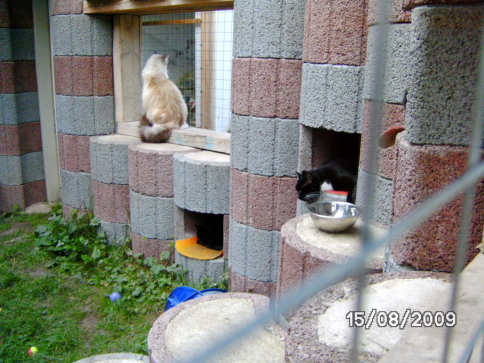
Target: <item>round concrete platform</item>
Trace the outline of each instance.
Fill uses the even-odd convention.
[[[428,311],[446,311],[448,301],[439,297],[451,288],[450,275],[442,273],[424,272],[407,272],[395,274],[373,274],[366,277],[366,286],[364,290],[364,320],[369,326],[362,329],[358,348],[363,362],[376,362],[397,343],[407,329],[427,329],[410,326],[418,319],[415,315],[410,315],[405,325],[400,326],[406,311],[410,313]],[[348,314],[355,310],[357,291],[357,282],[353,279],[348,279],[323,291],[308,301],[294,313],[289,322],[288,338],[286,342],[286,362],[345,362],[350,360],[350,351],[354,328],[350,328],[350,318]],[[397,326],[389,326],[389,312],[397,312],[399,317]],[[371,312],[374,308],[375,318],[370,322]]]
[[[224,294],[211,295],[182,303],[169,310],[157,319],[149,333],[148,342],[151,363],[178,362],[187,362],[190,358],[194,358],[214,344],[221,342],[261,314],[269,309],[269,299],[265,296],[241,293],[226,293]],[[232,347],[228,347],[208,361],[212,363],[229,363],[233,362],[242,363],[248,362],[269,363],[280,363],[285,361],[285,345],[286,333],[272,321],[261,327]]]
[[[278,299],[286,293],[300,286],[303,281],[319,271],[332,264],[342,264],[352,257],[358,254],[361,248],[361,232],[363,224],[361,217],[351,229],[340,233],[328,233],[320,230],[314,223],[308,213],[285,222],[281,230],[281,243],[279,273],[277,289]],[[374,273],[382,272],[384,264],[384,249],[380,249],[367,264],[367,268]],[[375,237],[382,237],[387,231],[371,225],[370,230],[371,235]]]
[[[149,363],[149,358],[146,356],[137,354],[129,353],[116,353],[112,354],[98,355],[92,357],[83,359],[73,363],[98,363],[96,362],[103,363]]]

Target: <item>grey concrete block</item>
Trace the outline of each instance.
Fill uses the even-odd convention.
[[[253,35],[254,12],[254,4],[253,0],[236,0],[234,3],[234,28],[233,51],[233,57],[252,57],[252,46],[254,34]]]
[[[264,282],[277,282],[277,276],[279,257],[279,250],[280,232],[276,231],[269,231],[256,229],[239,223],[230,218],[230,237],[229,260],[229,266],[236,272],[251,279]]]
[[[231,121],[232,122],[231,139],[231,165],[232,167],[241,171],[247,171],[248,169],[249,141],[250,137],[249,130],[250,116],[241,116],[233,113]]]
[[[372,209],[370,210],[371,216],[371,220],[385,226],[389,226],[392,219],[392,206],[393,184],[391,180],[383,178],[379,176],[375,176],[375,187],[374,200],[372,203]],[[370,174],[360,168],[359,170],[357,188],[357,197],[356,204],[362,208],[366,209],[363,204],[365,192],[370,181]]]
[[[216,214],[229,214],[230,158],[228,155],[204,151],[197,153],[177,154],[174,155],[174,197],[176,205],[181,208],[196,212]]]
[[[43,155],[41,151],[18,156],[4,155],[0,155],[0,184],[4,185],[15,186],[25,184],[36,181],[45,179],[44,165],[43,160]]]
[[[0,119],[0,124],[9,125],[14,125],[38,121],[40,120],[38,98],[38,92],[24,92],[22,93],[4,94],[0,94],[0,106],[2,109],[2,116]]]
[[[93,179],[104,183],[113,184],[121,184],[125,185],[129,184],[128,155],[128,148],[131,143],[140,143],[139,139],[133,137],[121,135],[106,135],[104,136],[97,136],[90,138],[91,170]]]
[[[106,96],[100,97],[94,96],[70,96],[56,95],[56,119],[58,127],[58,131],[66,134],[77,135],[96,135],[109,134],[115,132],[114,109],[114,100],[113,96]]]
[[[412,39],[411,48],[412,60],[406,110],[406,137],[409,142],[419,144],[437,144],[468,145],[470,141],[472,118],[472,106],[474,102],[477,82],[479,48],[484,8],[475,6],[422,6],[412,10]]]
[[[249,127],[249,145],[248,170],[250,173],[270,176],[274,174],[274,159],[275,143],[276,123],[274,119],[251,117]]]
[[[113,30],[112,17],[110,16],[101,15],[93,17],[92,28],[92,54],[96,56],[107,56],[113,54]]]
[[[225,262],[223,257],[218,258],[213,260],[200,260],[194,259],[184,256],[180,254],[175,250],[175,262],[181,266],[185,269],[188,270],[187,274],[189,279],[192,283],[196,284],[200,283],[207,278],[211,281],[220,281],[223,279],[226,268],[225,267]]]
[[[72,14],[68,15],[58,15],[52,17],[52,22],[54,45],[54,55],[79,56],[101,56],[112,55],[113,39],[112,20],[110,16],[92,16],[80,14]]]
[[[35,59],[35,55],[34,34],[33,29],[0,28],[0,61],[12,61],[33,60]]]
[[[234,7],[234,57],[284,58],[293,59],[302,59],[304,24],[305,0],[240,0],[235,2]]]
[[[51,22],[53,45],[53,49],[54,55],[72,55],[73,41],[71,21],[72,17],[71,15],[57,15],[51,17]]]
[[[274,174],[277,176],[296,176],[297,165],[298,161],[299,137],[299,123],[295,120],[288,120],[276,119],[275,151],[274,154],[275,158],[274,161]]]
[[[120,245],[124,244],[125,240],[129,235],[129,224],[124,224],[102,221],[101,219],[100,224],[100,232],[105,234],[109,244],[120,244]]]
[[[90,173],[75,173],[62,170],[60,171],[61,179],[61,198],[63,203],[77,209],[81,208],[84,209],[92,209],[92,182]]]
[[[93,19],[91,16],[79,14],[80,15],[67,15],[71,21],[70,25],[72,34],[72,53],[68,55],[82,56],[89,55],[93,55],[92,38],[92,27]]]
[[[254,41],[252,43],[253,47],[252,52],[252,57],[267,58],[281,58],[281,44],[282,36],[281,32],[282,18],[282,12],[283,0],[256,0],[253,4],[254,8],[253,37]]]
[[[281,58],[290,59],[302,59],[304,32],[304,25],[306,0],[285,0],[283,3],[282,13],[281,36],[282,34],[281,45]]]
[[[387,51],[383,96],[383,100],[388,103],[404,104],[408,89],[411,59],[410,55],[411,53],[412,24],[390,24],[388,28]],[[377,74],[376,71],[376,51],[379,44],[377,36],[378,32],[382,31],[382,27],[377,25],[369,26],[368,45],[368,50],[367,54],[364,97],[367,99],[375,100],[374,89],[374,81]]]
[[[116,125],[114,111],[114,96],[94,96],[94,106],[95,134],[100,135],[105,134],[109,134],[114,133],[116,129]]]
[[[172,240],[174,236],[174,205],[173,198],[163,198],[147,196],[131,191],[130,192],[130,209],[131,227],[134,232],[144,237],[165,240]]]
[[[312,158],[313,150],[312,146],[313,142],[313,128],[308,127],[300,124],[299,137],[298,162],[298,171],[307,170],[312,170]]]
[[[362,115],[363,107],[363,99],[362,94],[364,82],[364,67],[355,66],[322,65],[305,63],[303,66],[303,72],[301,92],[301,100],[300,123],[311,127],[352,133],[361,132]]]
[[[303,214],[304,214],[308,213],[306,208],[307,208],[308,203],[304,201],[302,201],[298,199],[297,202],[297,208],[296,215],[299,216]]]

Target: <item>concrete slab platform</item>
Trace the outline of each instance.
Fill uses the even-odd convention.
[[[73,363],[149,363],[149,358],[146,356],[137,354],[129,353],[114,353],[112,354],[98,355],[88,358],[82,359]]]
[[[407,331],[418,334],[429,328],[411,326],[417,319],[411,314],[403,330],[399,326],[389,327],[389,316],[391,311],[398,313],[400,325],[405,312],[446,311],[449,300],[443,298],[451,286],[449,274],[426,272],[405,272],[396,274],[375,274],[367,276],[364,291],[364,312],[365,322],[369,322],[372,309],[375,309],[375,317],[368,329],[362,329],[359,347],[361,362],[376,362],[390,350]],[[345,362],[350,360],[350,350],[354,328],[349,327],[348,313],[355,310],[357,283],[355,279],[348,279],[323,291],[308,301],[293,314],[289,322],[289,334],[286,343],[286,362]],[[414,361],[423,362],[427,359],[403,360],[407,362]]]
[[[185,362],[203,352],[212,345],[225,339],[269,308],[269,298],[260,295],[240,293],[226,293],[207,296],[182,303],[164,313],[154,324],[149,334],[148,341],[148,347],[151,363],[174,362]],[[280,363],[285,361],[285,345],[286,333],[272,321],[258,329],[233,347],[228,347],[208,361],[225,363],[238,362]]]

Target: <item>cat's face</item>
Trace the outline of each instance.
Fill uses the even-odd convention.
[[[311,193],[320,193],[321,189],[321,184],[317,177],[308,171],[304,171],[301,173],[297,173],[298,180],[296,186],[296,190],[298,194],[298,199],[305,201],[307,200],[307,196]]]

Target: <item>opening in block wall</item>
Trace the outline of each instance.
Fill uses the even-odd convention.
[[[182,93],[188,108],[187,122],[189,126],[222,132],[230,131],[231,78],[233,33],[233,10],[221,10],[201,12],[154,15],[146,15],[141,17],[141,58],[140,63],[142,68],[153,51],[163,55],[169,55],[168,73],[170,78],[178,87]]]

